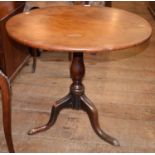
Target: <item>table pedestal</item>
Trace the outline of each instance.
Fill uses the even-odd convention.
[[[81,109],[85,111],[88,115],[92,126],[97,135],[104,140],[109,143],[116,146],[119,146],[119,142],[115,139],[105,133],[100,127],[98,120],[98,113],[96,108],[92,102],[87,98],[84,92],[84,85],[82,84],[82,80],[84,76],[85,70],[85,68],[83,58],[83,53],[79,52],[75,53],[73,53],[73,58],[70,70],[71,77],[73,81],[73,82],[70,87],[70,91],[68,95],[61,99],[57,101],[56,102],[53,106],[51,111],[51,115],[49,121],[46,125],[30,130],[28,133],[30,135],[49,129],[55,123],[59,113],[63,108],[72,108],[77,110]]]

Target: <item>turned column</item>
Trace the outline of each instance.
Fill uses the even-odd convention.
[[[56,121],[57,118],[60,111],[64,108],[72,108],[77,110],[81,109],[85,111],[88,115],[92,126],[97,135],[104,140],[109,143],[116,146],[119,146],[119,142],[115,139],[104,132],[100,127],[98,120],[98,113],[96,108],[92,102],[88,99],[84,93],[84,86],[82,83],[83,78],[85,73],[85,68],[84,64],[83,53],[81,52],[74,52],[73,55],[73,57],[70,69],[70,75],[72,79],[73,83],[71,84],[69,94],[56,102],[53,106],[51,112],[50,118],[47,124],[44,125],[40,127],[35,128],[29,131],[28,134],[31,135],[39,132],[44,131],[48,129],[52,126],[53,126]]]
[[[85,67],[83,57],[83,53],[81,52],[76,52],[78,53],[73,53],[73,57],[72,62],[70,69],[70,74],[73,82],[70,88],[70,92],[72,97],[72,102],[73,108],[78,109],[82,108],[81,107],[81,102],[80,95],[81,97],[84,93],[84,84],[83,86],[82,82],[85,72]]]

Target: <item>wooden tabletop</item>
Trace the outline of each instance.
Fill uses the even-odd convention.
[[[74,6],[56,6],[48,8],[39,9],[17,15],[12,18],[7,22],[6,26],[8,33],[12,38],[21,43],[32,47],[45,49],[48,50],[64,51],[69,52],[83,51],[84,52],[97,52],[108,51],[127,48],[135,46],[144,42],[150,38],[152,31],[150,24],[143,18],[135,14],[126,11],[113,8],[103,7]]]

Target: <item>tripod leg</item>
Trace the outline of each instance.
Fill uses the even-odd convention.
[[[28,135],[32,135],[37,133],[40,132],[44,131],[48,129],[52,126],[53,126],[57,119],[58,115],[61,110],[62,109],[66,107],[67,108],[72,106],[71,103],[71,98],[70,94],[61,99],[56,102],[56,104],[54,104],[51,111],[51,115],[49,120],[47,124],[40,127],[34,128],[29,131],[28,130]]]
[[[81,97],[82,102],[81,104],[81,108],[85,111],[86,111],[89,117],[92,127],[97,135],[102,139],[111,144],[115,146],[119,146],[120,145],[118,141],[112,137],[106,134],[100,127],[98,120],[98,113],[96,108],[92,102],[84,95],[82,96]]]

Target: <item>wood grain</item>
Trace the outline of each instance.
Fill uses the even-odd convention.
[[[38,9],[33,11],[20,14],[14,17],[8,21],[6,27],[9,35],[17,41],[23,44],[36,48],[40,48],[48,50],[67,51],[73,51],[96,52],[109,51],[113,50],[122,49],[134,46],[144,42],[150,38],[152,31],[150,24],[146,20],[139,16],[135,14],[125,11],[117,9],[106,7],[101,8],[97,7],[75,6],[57,6],[55,7],[51,7],[44,9]]]
[[[70,65],[67,58],[67,53],[43,53],[38,62],[38,67],[35,74],[31,74],[31,68],[32,60],[28,66],[25,66],[13,83],[13,99],[12,103],[13,107],[13,136],[15,147],[17,152],[56,152],[60,153],[77,152],[85,153],[92,152],[118,152],[116,153],[123,152],[155,152],[155,91],[155,43],[155,23],[147,9],[144,2],[139,1],[135,2],[121,2],[112,2],[113,6],[116,7],[137,13],[147,19],[151,24],[153,28],[153,34],[151,38],[149,46],[142,52],[136,55],[115,61],[109,61],[110,54],[105,58],[105,53],[100,53],[93,55],[85,54],[86,66],[87,70],[85,80],[84,78],[88,97],[91,97],[92,101],[96,101],[95,104],[99,112],[101,126],[111,133],[114,136],[119,138],[121,144],[124,144],[120,147],[113,147],[105,143],[97,137],[91,128],[86,114],[81,111],[63,110],[55,126],[50,130],[45,133],[39,134],[32,137],[26,134],[28,129],[41,124],[48,119],[51,105],[68,91],[68,86],[70,83],[68,66]],[[2,125],[0,127],[0,152],[8,152],[5,142]],[[0,114],[0,123],[2,123],[2,119]],[[96,91],[91,91],[93,87]],[[132,52],[130,48],[128,52]],[[83,128],[80,127],[82,123]]]

